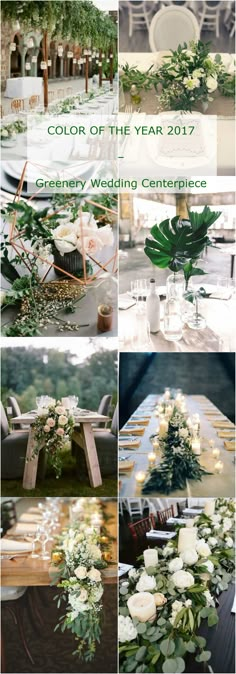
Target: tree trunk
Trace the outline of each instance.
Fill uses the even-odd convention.
[[[44,96],[44,109],[47,110],[48,108],[48,63],[47,65],[48,58],[47,37],[47,31],[44,31],[43,40],[43,58],[46,63],[46,67],[47,66],[45,70],[43,70],[43,76]]]

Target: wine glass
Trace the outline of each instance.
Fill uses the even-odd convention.
[[[41,543],[42,550],[41,559],[46,560],[50,559],[50,556],[46,549],[46,545],[49,539],[49,537],[47,529],[45,526],[39,526],[39,540]]]
[[[35,534],[32,534],[32,548],[31,557],[34,558],[38,558],[39,556],[39,555],[36,551],[36,543],[39,542],[40,542],[40,526],[38,525],[36,529],[36,530]]]

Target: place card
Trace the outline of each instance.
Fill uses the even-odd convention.
[[[119,447],[136,448],[140,446],[140,440],[136,439],[134,440],[119,440]]]
[[[229,441],[224,441],[224,446],[227,451],[231,451],[235,452],[236,447],[235,442]]]
[[[133,420],[132,419],[128,421],[127,420],[127,425],[143,425],[148,426],[149,422],[149,420],[143,419],[139,419],[141,420],[137,419]]]
[[[125,472],[133,469],[135,462],[134,461],[124,460],[123,461],[119,461],[119,472]]]
[[[215,428],[233,428],[234,426],[234,425],[230,420],[226,419],[227,420],[216,421],[212,422],[212,426]]]
[[[217,432],[217,434],[219,438],[234,439],[235,437],[235,431],[233,430],[231,431],[221,431]]]

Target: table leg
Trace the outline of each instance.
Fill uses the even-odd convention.
[[[84,423],[84,422],[80,424],[81,432],[81,438],[83,445],[88,472],[91,486],[96,487],[102,485],[102,481],[100,469],[94,437],[93,429],[90,423]]]
[[[38,465],[38,454],[33,460],[32,457],[34,446],[34,433],[32,428],[30,428],[28,439],[26,455],[25,462],[24,474],[23,479],[23,489],[34,489],[36,484],[37,471]]]
[[[235,256],[233,255],[231,255],[231,279],[233,279],[234,275],[234,266]]]

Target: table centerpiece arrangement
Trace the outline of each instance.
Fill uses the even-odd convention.
[[[104,507],[96,498],[88,499],[80,498],[73,506],[73,521],[57,538],[56,544],[52,552],[52,561],[54,566],[52,583],[62,590],[55,598],[58,610],[65,601],[67,605],[66,612],[60,619],[54,631],[60,628],[62,632],[69,629],[75,636],[77,647],[73,654],[88,662],[95,658],[96,648],[99,643],[102,630],[102,598],[104,590],[101,571],[106,568],[111,558],[110,547],[113,539],[106,526],[107,518]]]
[[[234,577],[234,532],[235,504],[233,500],[219,498],[217,501],[207,502],[203,513],[195,518],[190,526],[176,526],[178,536],[170,541],[163,549],[155,549],[144,551],[145,566],[129,571],[128,580],[121,583],[120,590],[119,630],[120,652],[120,672],[149,672],[179,673],[187,671],[187,659],[190,653],[198,663],[207,663],[211,657],[211,653],[208,649],[206,639],[197,634],[202,622],[207,620],[208,627],[215,627],[218,622],[217,608],[219,595],[228,588]]]
[[[1,211],[4,225],[10,231],[6,233],[4,228],[1,246],[2,260],[2,275],[11,285],[10,289],[2,293],[2,311],[11,306],[17,310],[16,320],[4,329],[6,336],[29,336],[40,335],[44,327],[51,323],[55,324],[59,332],[66,330],[78,332],[81,326],[59,316],[59,312],[74,313],[76,303],[85,296],[87,286],[93,282],[102,272],[107,271],[108,265],[116,260],[116,253],[102,264],[96,256],[105,248],[113,245],[114,237],[112,226],[101,216],[108,211],[113,226],[118,209],[109,208],[101,203],[85,198],[82,205],[78,203],[78,197],[67,197],[56,211],[50,205],[39,210],[34,203],[18,198],[14,203],[5,205]],[[56,274],[61,280],[46,280],[51,268]]]

